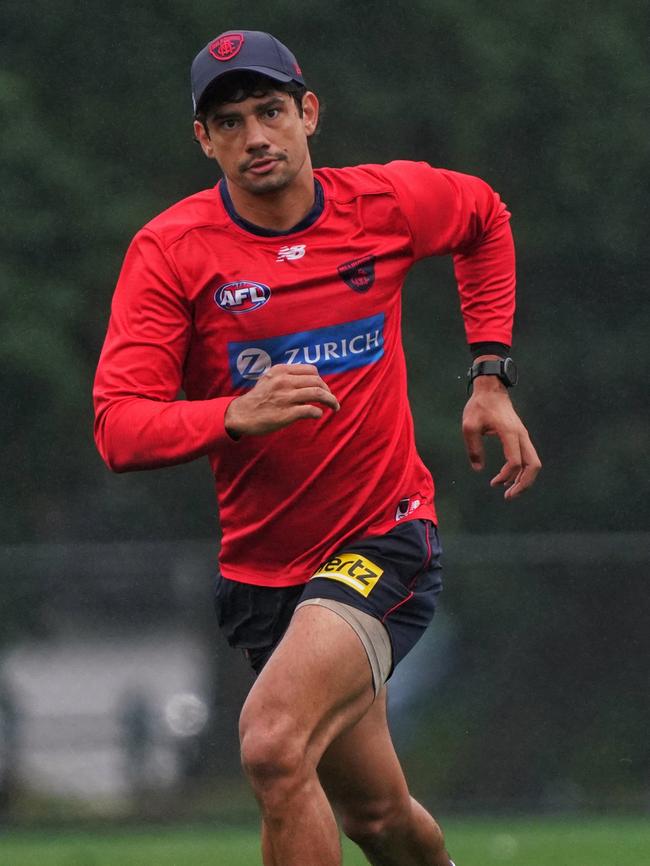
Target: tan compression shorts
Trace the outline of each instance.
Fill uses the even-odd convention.
[[[309,598],[299,604],[296,609],[308,605],[320,605],[336,613],[350,625],[359,638],[364,648],[371,667],[375,696],[385,684],[390,674],[392,667],[392,648],[388,632],[384,625],[376,618],[365,612],[339,601],[325,598]]]

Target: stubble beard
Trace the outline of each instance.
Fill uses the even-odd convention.
[[[254,195],[264,195],[268,193],[276,192],[284,189],[289,186],[293,178],[289,176],[261,178],[253,180],[245,176],[242,179],[241,186]]]
[[[240,176],[240,185],[249,192],[255,195],[264,195],[268,193],[278,192],[288,187],[294,179],[295,173],[291,171],[286,162],[280,161],[276,168],[276,173],[272,176],[267,177],[263,176],[258,177],[251,175],[244,171]],[[283,169],[278,172],[278,168]]]

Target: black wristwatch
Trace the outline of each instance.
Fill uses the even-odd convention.
[[[482,375],[496,375],[503,383],[508,388],[512,387],[518,382],[518,373],[516,365],[512,358],[508,357],[504,359],[494,360],[485,360],[474,363],[467,371],[467,385],[468,393],[471,393],[472,385],[475,378]]]

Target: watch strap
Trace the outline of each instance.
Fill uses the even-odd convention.
[[[496,375],[508,389],[516,384],[518,376],[516,366],[510,357],[497,360],[486,360],[475,362],[469,369],[467,373],[467,381],[468,393],[471,393],[472,384],[475,378],[482,375]]]
[[[471,377],[472,382],[477,376],[484,375],[496,375],[500,377],[504,375],[504,360],[485,360],[474,363],[470,369]]]

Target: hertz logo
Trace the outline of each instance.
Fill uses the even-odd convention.
[[[361,555],[353,553],[346,553],[334,557],[327,561],[311,579],[318,578],[326,578],[336,580],[349,586],[364,596],[368,596],[383,573],[382,569],[374,563]]]

